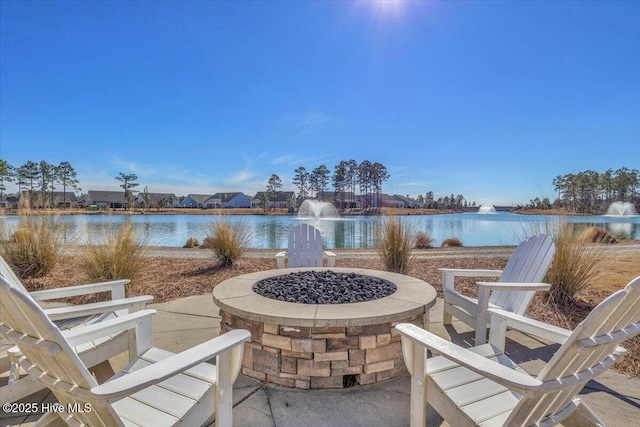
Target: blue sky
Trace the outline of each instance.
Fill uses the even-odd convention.
[[[636,1],[205,1],[0,1],[0,157],[18,167],[27,161],[70,162],[77,172],[82,190],[118,190],[118,173],[137,173],[140,190],[178,194],[264,190],[270,174],[278,174],[288,190],[296,167],[312,169],[324,163],[331,171],[340,160],[368,160],[385,164],[391,176],[382,189],[390,194],[461,194],[479,204],[517,204],[538,197],[556,198],[551,181],[558,175],[591,169],[602,172],[609,168],[640,168],[640,2]]]

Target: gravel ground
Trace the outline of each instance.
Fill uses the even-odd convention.
[[[482,247],[436,248],[421,250],[416,250],[414,253],[416,258],[449,258],[453,257],[460,258],[495,257],[509,257],[515,248],[515,246],[484,246]],[[179,258],[194,258],[205,259],[211,257],[211,252],[202,248],[190,248],[190,249],[170,247],[150,247],[148,255],[154,257]],[[604,254],[623,254],[627,253],[636,254],[640,254],[640,242],[636,241],[608,245],[604,249]],[[377,258],[378,255],[374,249],[352,249],[338,250],[330,249],[340,257],[357,258]],[[274,256],[280,250],[276,249],[251,249],[246,252],[244,256],[252,258],[269,258]]]

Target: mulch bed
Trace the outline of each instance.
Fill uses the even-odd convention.
[[[237,275],[276,268],[275,258],[267,256],[263,258],[245,257],[238,262],[234,268],[219,268],[213,259],[173,258],[148,257],[139,276],[128,286],[128,296],[152,295],[155,302],[163,302],[189,296],[207,294],[220,282]],[[610,294],[609,290],[592,289],[581,294],[576,303],[565,305],[549,303],[543,294],[538,293],[534,299],[528,314],[535,319],[572,330],[596,305]],[[468,258],[454,257],[419,259],[409,274],[429,283],[438,291],[438,297],[442,297],[441,275],[437,268],[503,269],[507,262],[507,258],[485,257]],[[30,291],[87,283],[87,279],[79,269],[73,257],[66,255],[49,276],[27,280],[23,281]],[[631,376],[640,377],[640,337],[636,337],[623,344],[629,353],[624,361],[614,366],[617,370]],[[377,258],[360,258],[338,257],[335,267],[346,267],[385,270],[382,262]],[[477,296],[475,282],[486,278],[460,277],[456,279],[456,287],[466,294],[472,296]],[[99,297],[76,297],[70,301],[74,303],[89,303],[108,296],[104,295]]]

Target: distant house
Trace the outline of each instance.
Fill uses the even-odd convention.
[[[125,200],[124,191],[111,191],[93,190],[89,190],[84,200],[84,206],[88,207],[92,205],[96,205],[100,208],[123,208],[125,205]]]
[[[396,199],[395,197],[388,194],[383,194],[379,197],[382,203],[382,207],[397,208],[404,208],[405,206],[405,202],[401,200]]]
[[[59,208],[78,208],[78,201],[75,193],[71,192],[59,192],[55,191],[51,193],[52,206]]]
[[[34,191],[30,195],[30,191],[22,191],[16,199],[16,207],[21,206],[29,206],[33,208],[51,207],[58,208],[78,208],[78,201],[74,192],[55,191],[51,192],[50,191],[43,194],[39,191]]]
[[[241,192],[229,192],[225,193],[217,193],[205,201],[206,208],[248,208],[253,207],[251,203],[252,199]]]
[[[149,207],[156,208],[173,208],[178,207],[180,203],[179,198],[175,194],[169,193],[147,193],[149,198]],[[141,192],[136,196],[136,203],[139,205],[146,206],[145,197],[145,193]]]
[[[403,207],[412,209],[420,207],[420,203],[419,203],[415,200],[409,197],[400,195],[393,195],[393,198],[403,203]]]
[[[320,197],[319,195],[316,199],[321,201],[333,203],[339,209],[356,209],[361,207],[360,197],[353,192],[349,191],[341,191],[339,192],[324,192]]]
[[[189,194],[184,198],[180,204],[180,207],[187,208],[199,208],[203,209],[206,208],[206,201],[214,195],[208,194]]]
[[[7,194],[3,194],[2,199],[0,202],[0,207],[4,208],[17,209],[18,209],[19,205],[19,199],[17,195],[11,194],[5,195]]]
[[[289,207],[289,203],[295,200],[295,193],[292,191],[277,191],[272,195],[268,194],[269,198],[269,206],[276,208],[285,208]],[[257,192],[254,198],[261,202],[264,192]]]

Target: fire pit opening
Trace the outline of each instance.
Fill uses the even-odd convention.
[[[386,297],[396,292],[397,288],[395,284],[387,280],[381,278],[354,273],[343,273],[327,270],[325,271],[302,271],[266,278],[257,282],[253,286],[253,291],[265,297],[286,302],[310,304],[344,304],[370,301]]]

